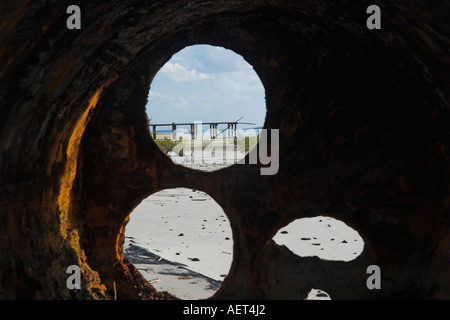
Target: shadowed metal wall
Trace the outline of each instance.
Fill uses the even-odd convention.
[[[333,299],[412,298],[449,298],[449,208],[450,204],[449,165],[449,48],[448,3],[435,1],[396,2],[377,1],[382,9],[382,30],[368,30],[366,25],[368,1],[206,1],[160,1],[129,0],[101,2],[78,1],[82,11],[82,30],[66,29],[68,1],[1,1],[0,15],[0,297],[5,299],[86,298],[112,299],[115,286],[118,299],[167,299],[171,294],[157,292],[122,255],[124,230],[131,211],[142,199],[163,188],[182,187],[201,189],[213,197],[227,213],[233,232],[234,252],[232,267],[215,299],[304,299],[313,285],[327,291]],[[261,176],[259,165],[235,165],[213,173],[199,172],[176,165],[157,148],[150,136],[145,111],[148,88],[155,74],[173,54],[189,45],[201,43],[222,46],[242,55],[254,67],[265,87],[267,110],[265,129],[280,129],[280,170],[275,176]],[[340,219],[359,232],[366,244],[363,254],[351,262],[322,261],[317,258],[300,258],[271,240],[278,230],[295,219],[319,215]],[[75,264],[82,268],[82,290],[66,289],[66,267]],[[368,290],[366,268],[374,263],[382,270],[382,290]]]

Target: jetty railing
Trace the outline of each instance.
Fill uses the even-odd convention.
[[[152,136],[156,141],[156,127],[172,127],[172,140],[177,140],[176,131],[178,126],[190,126],[190,131],[192,139],[197,139],[198,135],[198,126],[209,125],[210,127],[210,138],[215,139],[224,132],[227,131],[227,137],[232,138],[236,137],[237,125],[239,124],[252,125],[256,125],[253,123],[239,122],[240,118],[239,120],[232,122],[200,122],[174,123],[159,123],[157,124],[149,123],[152,128]],[[218,126],[225,124],[228,126],[218,134]]]

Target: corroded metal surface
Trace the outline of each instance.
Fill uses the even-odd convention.
[[[95,4],[82,1],[82,30],[67,30],[64,2],[2,1],[0,10],[0,298],[77,298],[162,299],[171,298],[169,294],[156,292],[122,255],[124,228],[133,208],[145,197],[167,187],[190,187],[207,192],[224,208],[233,230],[234,256],[230,273],[214,298],[303,299],[312,286],[318,286],[335,298],[450,298],[449,219],[450,196],[449,171],[449,50],[448,3],[424,1],[406,2],[378,1],[383,9],[383,29],[375,31],[365,28],[367,1],[202,1],[174,1],[154,2],[131,0]],[[174,164],[152,143],[146,122],[145,107],[150,82],[161,66],[183,47],[199,43],[223,46],[240,54],[254,66],[266,89],[267,115],[265,129],[280,128],[280,170],[275,176],[261,176],[258,165],[238,165],[212,173],[198,172]],[[365,252],[352,262],[328,262],[315,258],[300,258],[271,240],[278,230],[297,218],[324,215],[342,220],[359,232],[365,241]],[[383,290],[369,291],[366,286],[366,268],[373,263],[382,268]],[[67,290],[65,269],[72,264],[80,265],[83,275],[82,290]]]

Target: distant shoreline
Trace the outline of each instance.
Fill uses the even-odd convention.
[[[172,131],[171,129],[168,129],[164,130],[157,130],[156,133],[156,139],[163,139],[164,137],[171,138],[172,136]],[[251,134],[253,130],[257,134],[263,129],[262,125],[261,127],[247,128],[238,129],[237,132],[242,131],[246,132],[247,134]],[[207,130],[198,131],[198,137],[197,139],[209,140],[209,129],[205,129]],[[187,136],[190,134],[189,133],[188,129],[182,128],[178,128],[176,132],[178,138],[181,136]],[[224,132],[215,139],[224,139],[222,138],[233,139],[231,138],[227,138],[227,134],[228,133]],[[225,128],[223,129],[218,129],[219,133],[223,130],[225,130]],[[154,132],[151,129],[150,132]]]

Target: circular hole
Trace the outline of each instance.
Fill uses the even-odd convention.
[[[177,164],[203,171],[214,171],[238,163],[257,144],[259,131],[263,128],[266,112],[264,86],[252,66],[245,61],[243,57],[228,49],[207,45],[193,45],[185,48],[177,53],[161,68],[152,81],[146,108],[151,135],[159,147]]]
[[[360,255],[364,248],[364,242],[358,232],[348,226],[343,222],[329,217],[319,216],[318,217],[297,219],[278,231],[273,239],[277,244],[286,246],[294,253],[303,257],[312,256],[316,256],[324,260],[351,261]]]
[[[142,201],[131,213],[125,232],[124,255],[158,291],[166,291],[181,299],[205,299],[211,297],[220,287],[231,266],[233,249],[232,231],[227,217],[221,207],[208,195],[201,191],[183,188],[176,188],[163,190],[152,195]]]
[[[331,298],[329,295],[329,294],[322,290],[318,289],[312,288],[308,295],[307,300],[331,300]]]

